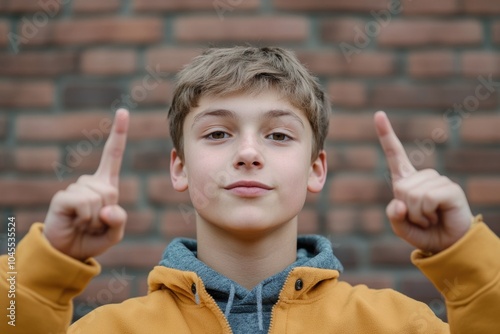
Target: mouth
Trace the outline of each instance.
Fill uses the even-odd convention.
[[[231,193],[240,197],[256,197],[261,196],[273,189],[273,188],[265,184],[259,182],[253,181],[239,181],[229,185],[223,188],[225,189],[231,192]]]

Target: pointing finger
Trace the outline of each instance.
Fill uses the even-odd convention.
[[[129,112],[125,109],[118,109],[116,112],[112,128],[111,129],[110,134],[105,144],[99,166],[95,174],[95,176],[104,180],[117,187],[123,154],[125,149],[129,120]]]
[[[375,113],[374,120],[377,134],[385,155],[391,174],[393,182],[395,182],[416,172],[416,170],[410,161],[404,149],[402,144],[394,132],[387,116],[382,110]]]

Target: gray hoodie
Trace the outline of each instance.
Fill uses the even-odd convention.
[[[277,301],[282,287],[290,271],[296,267],[310,267],[342,271],[343,267],[333,253],[330,241],[324,237],[317,235],[299,236],[297,243],[297,260],[281,272],[262,281],[250,291],[212,269],[197,259],[197,243],[194,239],[179,238],[175,239],[169,244],[164,253],[160,265],[179,270],[195,272],[202,280],[208,293],[212,296],[228,320],[233,333],[268,333],[271,317],[272,308]]]

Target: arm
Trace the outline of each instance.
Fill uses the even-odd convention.
[[[412,165],[401,143],[394,132],[384,112],[377,112],[374,119],[376,128],[391,174],[394,198],[389,204],[386,211],[394,231],[400,237],[418,249],[412,256],[412,260],[445,296],[451,333],[500,333],[500,312],[500,241],[496,235],[488,229],[484,223],[478,221],[480,217],[473,217],[464,192],[458,185],[436,171],[429,169],[418,171]]]
[[[15,297],[7,298],[10,289],[8,257],[3,255],[0,259],[0,308],[6,312],[12,301],[15,301],[15,322],[9,324],[4,314],[0,323],[0,333],[66,333],[72,317],[72,299],[84,289],[92,277],[98,274],[100,268],[92,258],[100,254],[122,239],[127,214],[118,204],[118,181],[122,157],[125,147],[129,116],[127,110],[118,110],[96,174],[81,176],[76,183],[71,184],[66,190],[60,191],[53,197],[44,224],[34,224],[25,238],[21,241],[16,249],[16,258]]]

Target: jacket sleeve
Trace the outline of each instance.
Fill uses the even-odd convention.
[[[435,286],[444,296],[446,300],[448,319],[451,334],[466,333],[500,333],[500,240],[482,221],[482,217],[478,216],[474,224],[465,236],[449,248],[435,255],[429,256],[418,250],[413,252],[412,261],[432,282]]]
[[[15,254],[9,258],[9,254],[0,256],[0,308],[2,312],[2,319],[0,323],[0,333],[66,333],[72,317],[72,299],[82,291],[93,277],[99,273],[100,267],[95,260],[89,259],[84,263],[67,256],[53,248],[42,234],[43,224],[35,222],[29,232],[19,243],[15,250]],[[7,318],[4,314],[7,309]]]

